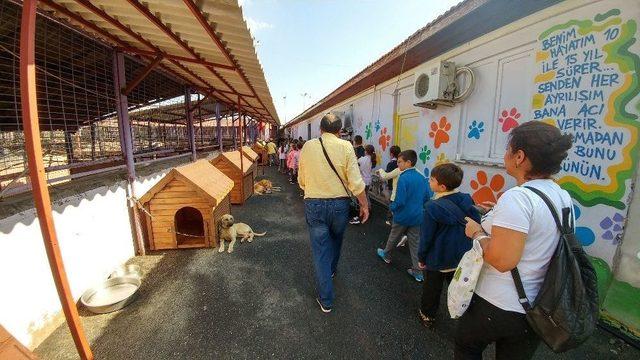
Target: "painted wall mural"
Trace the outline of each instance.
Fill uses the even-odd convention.
[[[625,209],[624,198],[627,182],[631,180],[638,155],[638,131],[640,127],[636,114],[628,112],[627,107],[640,91],[637,72],[640,67],[639,55],[629,52],[629,46],[635,42],[636,22],[632,20],[622,21],[619,9],[613,9],[605,13],[596,15],[593,20],[572,20],[552,27],[540,34],[538,43],[539,47],[536,57],[539,73],[536,77],[537,93],[533,96],[534,119],[552,123],[562,130],[573,134],[575,145],[569,157],[563,164],[564,175],[559,182],[584,206],[604,204],[620,209]]]
[[[636,42],[637,25],[634,19],[623,19],[619,9],[611,9],[586,19],[573,19],[550,27],[541,33],[537,39],[536,66],[538,72],[534,80],[536,89],[532,99],[533,119],[549,123],[574,136],[574,145],[563,165],[558,182],[570,193],[575,202],[575,214],[579,225],[575,232],[589,253],[602,254],[604,258],[593,257],[593,262],[598,274],[600,294],[605,318],[613,319],[630,333],[640,336],[640,289],[618,278],[634,278],[622,268],[612,271],[615,251],[621,243],[630,200],[629,193],[638,159],[638,133],[640,126],[638,119],[640,85],[638,75],[640,71],[640,57],[629,48]],[[503,129],[507,126],[506,114],[515,119],[511,111],[502,111]]]

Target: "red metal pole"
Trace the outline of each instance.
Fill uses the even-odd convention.
[[[40,226],[45,248],[55,284],[65,317],[78,352],[82,359],[94,359],[93,355],[83,330],[67,278],[58,242],[52,215],[51,203],[46,180],[41,144],[36,89],[35,38],[36,6],[38,0],[24,0],[21,22],[20,47],[20,82],[22,115],[30,181],[32,185],[34,201]]]
[[[192,161],[196,161],[197,159],[195,137],[195,133],[193,125],[192,111],[191,106],[191,90],[188,86],[185,90],[185,110],[187,125],[188,130],[189,142],[191,149],[191,155]]]

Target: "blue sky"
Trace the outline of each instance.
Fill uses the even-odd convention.
[[[254,0],[240,0],[244,16],[256,41],[257,51],[277,110],[282,123],[291,119],[332,91],[429,22],[460,1],[456,0],[333,1]]]

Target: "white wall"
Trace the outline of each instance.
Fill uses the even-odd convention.
[[[84,291],[101,280],[105,279],[113,268],[124,263],[134,255],[134,246],[127,206],[125,181],[109,186],[104,186],[53,202],[53,218],[66,271],[74,299],[78,300]],[[0,282],[2,289],[0,300],[0,323],[15,337],[30,348],[34,348],[64,321],[59,300],[45,251],[35,209],[30,209],[0,220]],[[139,179],[136,184],[137,195],[141,196],[168,172],[170,168]]]

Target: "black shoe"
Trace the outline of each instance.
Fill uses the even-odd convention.
[[[336,272],[333,272],[331,276],[332,279],[336,277]]]
[[[431,318],[425,315],[424,314],[421,309],[420,309],[418,313],[419,318],[422,325],[428,328],[432,328],[434,324],[435,320],[435,318]]]
[[[329,313],[333,310],[332,309],[331,307],[324,306],[321,302],[319,298],[316,298],[317,303],[319,304],[320,308],[323,313]]]

